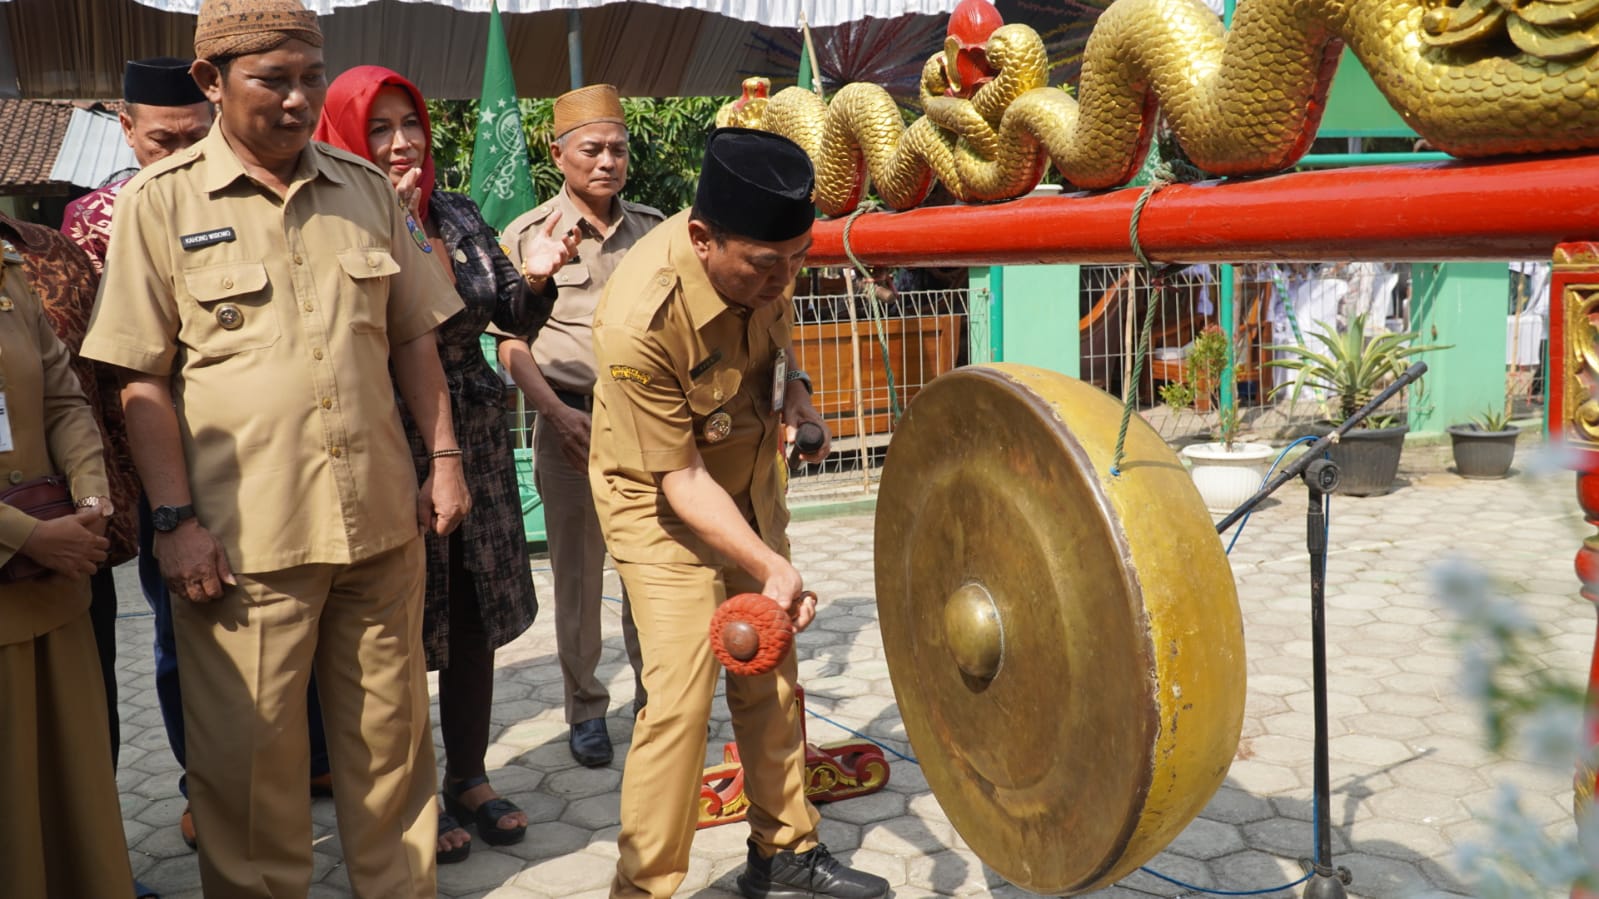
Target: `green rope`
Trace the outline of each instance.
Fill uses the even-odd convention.
[[[872,285],[876,283],[870,271],[862,262],[853,250],[851,239],[851,233],[857,219],[862,215],[877,208],[877,204],[869,199],[861,202],[845,221],[843,232],[843,246],[848,257],[862,278],[862,291],[867,300],[868,313],[878,340],[881,358],[887,378],[892,422],[897,425],[903,412],[891,359],[891,354],[884,314]]]
[[[1131,418],[1137,402],[1137,389],[1141,379],[1144,359],[1147,354],[1155,315],[1165,284],[1165,267],[1158,267],[1145,255],[1139,236],[1141,217],[1148,202],[1159,190],[1172,182],[1172,170],[1163,167],[1154,181],[1144,188],[1133,209],[1129,225],[1129,242],[1136,259],[1148,278],[1153,289],[1153,294],[1148,303],[1141,333],[1136,349],[1130,382],[1123,385],[1123,409],[1115,445],[1115,452],[1110,472],[1113,477],[1119,477],[1125,454],[1125,441]]]

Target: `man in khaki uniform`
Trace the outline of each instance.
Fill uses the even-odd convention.
[[[601,652],[602,583],[605,551],[587,473],[595,369],[591,326],[594,309],[613,271],[626,253],[665,217],[657,209],[621,199],[628,168],[628,135],[618,94],[612,85],[593,85],[564,94],[553,104],[555,140],[550,154],[565,178],[561,193],[511,222],[503,237],[520,269],[521,247],[548,222],[578,233],[578,254],[554,275],[561,292],[551,317],[530,347],[524,340],[507,339],[500,346],[500,361],[536,409],[534,472],[544,507],[556,601],[557,648],[565,685],[565,715],[570,726],[569,747],[574,759],[587,766],[606,766],[613,758],[605,722],[610,696],[595,673]],[[623,638],[637,680],[641,667],[637,634],[623,589]],[[634,703],[635,712],[645,704],[641,682]]]
[[[637,720],[623,779],[618,867],[611,896],[669,898],[686,874],[696,819],[709,713],[718,669],[706,632],[715,607],[730,595],[759,591],[787,608],[800,631],[815,617],[815,599],[789,561],[780,452],[802,422],[823,426],[802,373],[790,372],[793,285],[811,242],[813,170],[802,149],[786,139],[759,131],[720,128],[709,140],[694,208],[672,218],[643,239],[618,267],[594,316],[594,344],[598,368],[590,471],[601,527],[633,602],[650,701]],[[887,894],[887,881],[840,865],[816,839],[817,813],[805,797],[801,711],[795,701],[796,659],[791,652],[771,674],[727,678],[727,698],[744,767],[751,831],[748,865],[737,881],[744,896],[826,896],[870,899]],[[825,457],[826,444],[809,459]]]
[[[328,83],[316,16],[295,0],[204,0],[197,23],[193,75],[219,112],[217,125],[201,143],[146,168],[119,195],[106,269],[83,355],[124,368],[123,399],[135,461],[154,510],[155,551],[170,589],[182,666],[189,783],[206,894],[231,897],[305,896],[312,874],[305,689],[314,664],[327,725],[340,839],[351,885],[360,897],[434,896],[435,772],[420,637],[424,567],[420,530],[453,531],[469,505],[432,329],[461,307],[441,268],[429,259],[385,175],[362,159],[309,141]],[[395,399],[397,385],[436,460],[419,491]]]

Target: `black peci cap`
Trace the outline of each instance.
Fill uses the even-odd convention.
[[[159,57],[150,59],[129,61],[125,65],[123,81],[123,98],[127,103],[166,107],[177,107],[206,102],[207,98],[189,74],[190,60],[171,57]]]
[[[720,128],[712,132],[708,141],[694,205],[700,217],[732,234],[765,242],[784,242],[806,233],[815,221],[815,209],[812,199],[815,180],[813,163],[802,149],[790,139],[769,132],[739,128]]]

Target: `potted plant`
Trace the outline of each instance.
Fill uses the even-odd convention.
[[[1179,380],[1164,385],[1160,391],[1161,401],[1174,410],[1216,410],[1217,422],[1213,432],[1215,441],[1186,446],[1179,452],[1190,464],[1190,473],[1207,507],[1213,511],[1228,512],[1240,505],[1259,489],[1273,451],[1270,445],[1238,441],[1241,423],[1234,391],[1225,404],[1220,395],[1227,366],[1227,336],[1218,326],[1208,324],[1195,338],[1184,361]]]
[[[1365,332],[1365,315],[1357,315],[1343,334],[1329,323],[1315,323],[1310,335],[1321,350],[1301,345],[1276,345],[1266,349],[1283,355],[1264,364],[1296,371],[1297,378],[1274,389],[1273,395],[1292,386],[1295,398],[1305,386],[1324,390],[1328,403],[1328,418],[1316,427],[1324,435],[1343,423],[1407,368],[1409,358],[1420,353],[1448,348],[1443,345],[1416,345],[1417,332],[1387,332],[1368,337]],[[1329,454],[1341,471],[1340,492],[1357,496],[1383,495],[1391,491],[1398,467],[1408,426],[1400,415],[1371,415],[1329,448]]]
[[[1520,428],[1509,424],[1510,412],[1508,405],[1501,409],[1489,408],[1470,423],[1448,427],[1457,472],[1461,477],[1477,479],[1500,479],[1508,476]]]

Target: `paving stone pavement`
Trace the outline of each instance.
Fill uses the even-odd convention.
[[[1448,620],[1430,596],[1428,569],[1453,553],[1469,557],[1509,583],[1523,606],[1553,637],[1542,658],[1573,680],[1584,677],[1594,643],[1595,611],[1577,595],[1571,560],[1585,532],[1567,473],[1518,474],[1507,481],[1470,483],[1448,472],[1442,454],[1411,448],[1400,489],[1387,497],[1333,499],[1328,577],[1334,845],[1337,861],[1355,874],[1350,894],[1357,897],[1464,896],[1468,889],[1454,872],[1453,849],[1482,835],[1497,785],[1511,782],[1523,790],[1523,805],[1556,836],[1571,831],[1571,773],[1487,754],[1474,711],[1456,690],[1458,663]],[[1253,517],[1232,556],[1246,625],[1249,683],[1242,744],[1224,785],[1203,813],[1150,867],[1211,889],[1255,889],[1294,880],[1311,843],[1311,677],[1303,490],[1292,485]],[[566,751],[546,561],[533,560],[535,579],[546,606],[531,630],[499,653],[489,770],[497,787],[526,810],[532,823],[524,843],[498,850],[477,843],[468,862],[439,870],[439,895],[449,897],[603,897],[616,857],[620,771],[629,739],[631,690],[617,615],[607,617],[602,674],[611,686],[616,763],[600,771],[578,767]],[[884,656],[873,597],[872,522],[868,516],[805,521],[792,526],[795,561],[822,598],[819,622],[796,641],[811,710],[908,753]],[[134,873],[168,897],[199,897],[196,856],[179,840],[176,822],[183,805],[153,690],[150,619],[129,568],[118,572],[122,595],[118,661],[124,746],[118,780]],[[846,861],[890,879],[898,896],[1030,896],[1001,880],[965,848],[914,764],[895,760],[886,792],[821,807],[823,839]],[[682,896],[730,898],[744,853],[745,827],[731,825],[698,832]],[[315,897],[349,896],[330,800],[315,800]],[[1138,872],[1097,897],[1172,897],[1194,893]],[[707,762],[716,762],[732,733],[725,705],[718,698]],[[812,741],[828,742],[849,736],[832,723],[809,717]]]

